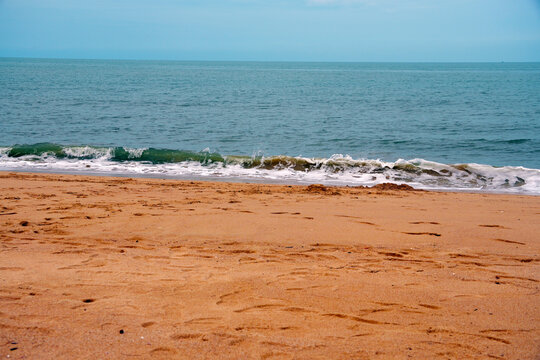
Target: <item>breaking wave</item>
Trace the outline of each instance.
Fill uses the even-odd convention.
[[[34,171],[158,177],[189,179],[206,179],[236,181],[250,181],[306,184],[313,183],[322,183],[328,185],[370,186],[385,182],[408,184],[416,188],[437,190],[482,191],[530,194],[540,194],[540,170],[512,166],[496,167],[488,165],[470,163],[466,164],[444,164],[423,159],[399,160],[394,162],[366,159],[354,159],[347,155],[336,154],[328,158],[312,158],[284,156],[252,156],[224,155],[206,150],[198,152],[166,149],[82,146],[69,146],[47,143],[28,145],[17,145],[6,147],[0,147],[0,170]]]

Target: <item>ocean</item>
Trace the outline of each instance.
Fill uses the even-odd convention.
[[[383,182],[402,183],[424,189],[532,194],[540,194],[540,63],[336,63],[128,61],[28,59],[0,58],[0,170],[87,174],[299,184],[320,183],[329,185],[368,186]]]

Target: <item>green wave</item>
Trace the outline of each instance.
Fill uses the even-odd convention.
[[[105,157],[109,160],[121,162],[124,161],[137,161],[150,162],[154,164],[172,163],[176,163],[188,161],[194,161],[206,164],[216,162],[225,162],[224,157],[217,153],[162,149],[151,148],[145,149],[130,149],[122,147],[106,147],[84,146],[64,146],[52,143],[39,143],[35,144],[13,145],[7,153],[8,157],[34,156],[38,157],[46,155],[58,158],[87,159],[91,159]]]
[[[139,149],[131,149],[123,147],[71,146],[67,146],[51,143],[39,143],[33,144],[15,145],[9,148],[7,155],[11,157],[29,156],[38,158],[44,156],[53,156],[60,159],[88,159],[105,158],[106,160],[119,162],[132,161],[148,162],[154,164],[180,163],[190,161],[198,162],[204,165],[219,163],[226,165],[239,165],[246,169],[257,168],[269,170],[286,168],[298,171],[309,171],[323,168],[329,172],[338,172],[353,167],[367,167],[376,172],[385,170],[375,161],[368,162],[356,161],[348,161],[344,159],[314,159],[281,155],[268,157],[256,156],[223,155],[213,152],[196,152],[185,150],[159,149],[155,148]]]
[[[13,157],[20,157],[30,155],[40,156],[44,154],[51,154],[57,157],[61,158],[66,156],[63,150],[63,146],[55,144],[49,143],[36,143],[38,144],[27,145],[29,144],[21,145],[16,145],[12,146],[8,153],[8,156]]]
[[[192,162],[201,163],[212,173],[215,164],[220,169],[228,168],[230,173],[253,173],[239,171],[238,167],[249,169],[280,170],[282,169],[293,170],[298,173],[292,175],[302,177],[303,173],[313,171],[316,179],[327,179],[330,173],[333,179],[340,179],[342,175],[349,182],[359,178],[363,181],[373,182],[383,179],[400,182],[418,182],[429,187],[441,187],[508,188],[529,186],[536,193],[540,179],[540,170],[508,167],[497,168],[479,164],[442,164],[421,159],[401,160],[394,162],[385,162],[378,160],[356,160],[348,156],[334,155],[329,158],[314,158],[294,157],[283,155],[266,157],[258,156],[223,155],[215,152],[145,148],[133,149],[125,147],[72,146],[49,143],[39,143],[0,147],[0,162],[11,163],[7,158],[21,158],[22,162],[55,163],[57,159],[73,159],[75,164],[89,167],[89,164],[77,163],[77,160],[91,160],[98,167],[104,164],[109,167],[111,162],[130,164],[127,168],[131,168],[134,162],[140,162],[143,168],[148,164],[166,164],[185,163],[180,168],[190,167]],[[285,176],[291,176],[289,172],[284,172]],[[148,168],[161,168],[150,166]]]
[[[248,169],[254,168],[270,170],[288,169],[305,172],[321,169],[328,173],[337,173],[351,169],[364,173],[376,174],[384,173],[388,170],[398,171],[403,177],[426,174],[440,178],[451,177],[454,171],[459,171],[471,174],[467,164],[446,166],[435,170],[411,162],[386,164],[377,160],[354,160],[350,158],[339,158],[319,159],[287,156],[283,155],[266,157],[258,156],[254,157],[234,155],[222,155],[216,152],[179,150],[151,148],[132,149],[123,147],[73,146],[68,146],[51,143],[14,145],[4,149],[3,153],[11,157],[33,157],[37,160],[44,156],[53,156],[60,159],[95,159],[102,158],[109,161],[122,162],[135,161],[159,164],[190,162],[197,162],[204,165],[219,164],[226,165],[238,165]],[[481,175],[475,174],[479,180],[485,180]]]

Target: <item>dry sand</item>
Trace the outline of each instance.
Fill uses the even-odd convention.
[[[0,356],[4,358],[136,359],[153,358],[329,359],[446,358],[538,359],[540,355],[540,197],[369,189],[263,185],[55,175],[15,174],[0,172]]]

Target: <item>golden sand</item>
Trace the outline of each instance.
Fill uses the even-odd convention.
[[[539,359],[540,351],[540,197],[373,189],[264,185],[56,175],[16,174],[0,172],[0,356],[15,358],[116,359],[120,358],[239,359],[465,359]]]

